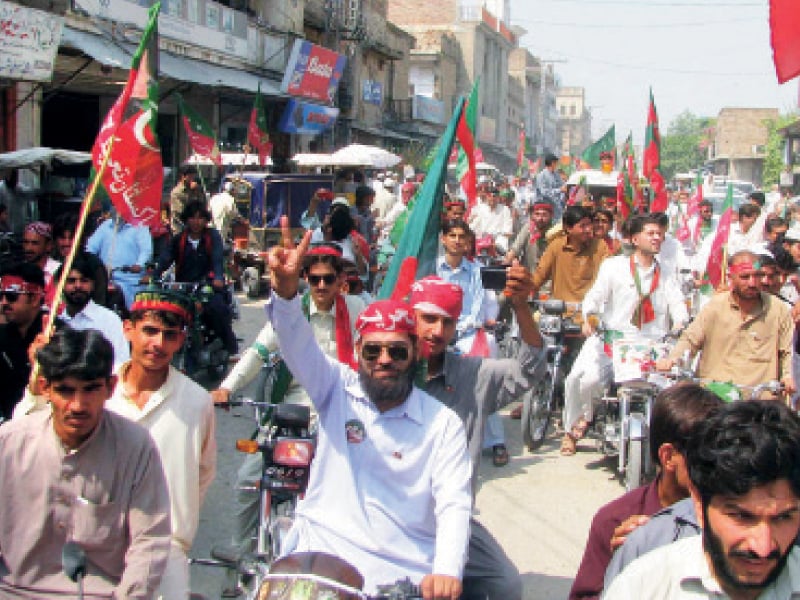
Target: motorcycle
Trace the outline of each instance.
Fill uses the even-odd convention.
[[[378,585],[377,594],[369,595],[362,592],[363,578],[359,572],[345,561],[337,557],[317,552],[306,552],[293,554],[276,561],[265,576],[258,591],[258,600],[291,600],[298,598],[313,600],[420,600],[422,595],[418,587],[407,578],[388,585]]]
[[[195,307],[195,316],[188,330],[186,340],[182,347],[173,357],[173,366],[193,378],[205,369],[212,378],[219,379],[224,375],[228,365],[229,354],[220,335],[204,322],[202,315],[203,306],[207,304],[214,293],[212,286],[206,282],[178,282],[161,280],[153,283],[157,286],[187,296],[193,303]]]
[[[218,561],[216,566],[224,566],[236,572],[239,587],[244,593],[246,598],[266,598],[259,591],[271,564],[280,554],[283,543],[291,527],[297,503],[307,489],[310,466],[314,454],[315,442],[310,428],[311,420],[310,407],[290,404],[272,404],[245,398],[218,405],[222,407],[250,406],[254,408],[258,430],[254,439],[237,440],[236,447],[239,452],[250,454],[261,453],[262,465],[260,480],[246,484],[241,490],[259,495],[258,523],[252,550],[241,556],[233,556],[220,547],[212,548],[212,557]]]
[[[592,427],[599,451],[608,457],[617,457],[617,470],[622,477],[627,491],[637,488],[646,480],[654,475],[655,470],[650,451],[650,425],[653,406],[658,392],[674,384],[672,380],[654,370],[656,360],[668,353],[670,340],[677,339],[677,333],[671,333],[659,340],[641,339],[615,339],[612,345],[615,385],[601,398]]]
[[[523,440],[531,452],[539,449],[545,440],[552,415],[559,398],[563,404],[563,389],[565,374],[568,370],[576,353],[569,345],[569,341],[581,337],[581,327],[572,317],[566,315],[564,311],[570,311],[574,314],[580,312],[580,303],[570,303],[554,299],[533,302],[540,312],[538,327],[544,341],[548,376],[537,381],[530,391],[525,394],[523,398],[521,421]]]

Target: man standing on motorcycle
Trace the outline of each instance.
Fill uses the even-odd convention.
[[[730,290],[716,294],[701,310],[695,319],[683,333],[668,358],[658,361],[657,368],[668,371],[687,351],[692,355],[703,350],[696,373],[701,378],[747,386],[754,386],[776,379],[781,381],[787,394],[795,393],[795,383],[792,374],[792,341],[794,326],[790,308],[785,302],[760,290],[761,266],[758,256],[750,251],[741,251],[730,257],[728,272]]]
[[[593,405],[613,379],[613,371],[610,350],[614,340],[626,337],[643,337],[654,340],[661,338],[671,330],[670,324],[677,328],[688,321],[688,314],[681,290],[674,278],[666,277],[656,257],[660,250],[663,234],[657,216],[644,215],[632,218],[630,229],[635,250],[631,257],[619,256],[608,259],[601,266],[596,280],[583,299],[583,332],[587,338],[565,382],[564,435],[561,448],[562,455],[575,455],[577,441],[583,437],[593,417]],[[594,335],[598,318],[606,326],[602,339]]]
[[[359,317],[356,326],[358,338],[355,344],[358,372],[327,357],[314,341],[313,331],[303,314],[298,293],[298,280],[310,236],[307,232],[298,248],[293,246],[286,216],[281,219],[283,244],[268,255],[273,291],[265,310],[279,338],[281,352],[289,369],[307,391],[317,410],[320,424],[316,452],[307,493],[298,505],[295,522],[288,536],[286,551],[320,551],[336,555],[356,566],[365,578],[365,592],[375,594],[378,585],[406,577],[420,582],[425,600],[456,600],[462,592],[461,579],[466,558],[472,497],[470,491],[470,462],[463,425],[455,413],[413,385],[417,357],[415,321],[410,305],[392,300],[372,303]]]
[[[161,458],[169,490],[172,536],[167,564],[161,584],[155,596],[155,600],[188,600],[190,591],[188,555],[198,528],[200,511],[205,495],[215,476],[216,464],[215,414],[209,392],[170,365],[173,356],[183,345],[193,312],[191,302],[182,295],[157,289],[139,292],[131,308],[130,319],[124,322],[125,335],[131,345],[131,359],[117,370],[119,381],[106,405],[107,409],[138,423],[149,431]]]
[[[427,392],[455,411],[464,423],[473,464],[472,487],[476,494],[478,486],[478,471],[486,421],[491,414],[515,400],[531,386],[542,364],[542,341],[527,303],[530,282],[527,270],[515,263],[508,271],[507,292],[519,325],[522,343],[517,357],[510,359],[490,359],[464,355],[448,348],[456,332],[456,324],[461,312],[463,290],[458,286],[435,277],[427,277],[413,284],[409,302],[415,311],[418,345],[425,362],[420,384]],[[489,532],[476,520],[472,518],[470,544],[464,574],[463,600],[491,599],[520,600],[522,587],[518,572]]]
[[[179,282],[210,282],[214,292],[207,303],[203,306],[203,317],[222,340],[228,353],[233,357],[238,353],[238,343],[232,327],[232,319],[226,290],[223,262],[223,244],[221,236],[217,230],[209,226],[211,215],[208,209],[200,202],[195,201],[187,204],[181,216],[181,220],[185,225],[184,231],[173,237],[159,258],[154,277],[159,278],[174,262],[175,266],[175,280]]]

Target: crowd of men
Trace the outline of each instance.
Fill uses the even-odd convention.
[[[152,279],[173,268],[178,280],[207,280],[217,294],[205,313],[233,355],[239,351],[224,298],[223,244],[236,213],[229,186],[208,201],[198,193],[192,171],[184,171],[170,199],[170,236],[109,218],[96,225],[66,273],[60,264],[76,242],[74,217],[25,226],[23,261],[0,274],[0,372],[7,384],[1,392],[0,463],[4,502],[0,509],[0,593],[11,598],[75,597],[75,586],[62,571],[61,552],[67,542],[79,543],[87,558],[84,590],[94,598],[189,598],[188,553],[197,531],[202,501],[216,473],[215,403],[224,403],[254,378],[264,361],[280,352],[272,401],[309,405],[316,421],[316,450],[307,492],[300,502],[282,552],[324,552],[341,557],[362,573],[366,593],[406,576],[419,583],[424,599],[521,599],[523,587],[518,571],[492,535],[473,515],[478,464],[485,449],[499,468],[509,461],[498,410],[514,402],[546,374],[544,343],[528,301],[542,290],[579,307],[584,338],[573,342],[576,357],[564,386],[561,455],[572,456],[592,423],[594,404],[612,381],[612,341],[632,336],[658,340],[672,330],[684,330],[669,357],[657,364],[664,371],[696,355],[698,377],[750,387],[777,378],[790,399],[795,390],[793,366],[800,235],[759,192],[741,206],[730,238],[724,286],[709,292],[699,311],[687,309],[685,279],[700,291],[714,229],[713,212],[703,203],[686,239],[671,236],[671,214],[623,215],[615,200],[568,191],[551,155],[534,181],[513,184],[482,180],[477,204],[469,208],[457,192],[444,198],[436,271],[389,300],[374,300],[388,248],[422,181],[385,173],[352,184],[354,203],[330,190],[317,190],[302,218],[306,234],[293,241],[286,216],[281,219],[281,242],[267,254],[271,288],[263,329],[218,387],[210,393],[170,365],[196,315],[194,303],[181,294],[146,285],[147,264],[155,261]],[[780,397],[729,404],[701,384],[685,382],[661,392],[653,408],[650,442],[657,478],[601,508],[594,518],[570,598],[800,598],[800,555],[794,549],[800,530],[800,422]],[[257,495],[236,494],[235,552],[247,553],[258,517]],[[497,319],[513,317],[521,344],[512,357],[499,358],[490,333]],[[479,266],[493,258],[507,265],[504,290],[485,289]],[[126,309],[123,319],[105,307],[109,280],[119,287]],[[236,477],[241,484],[259,476],[261,457],[246,457]],[[59,280],[63,281],[63,309],[51,313]],[[42,334],[50,318],[60,322],[48,339]]]

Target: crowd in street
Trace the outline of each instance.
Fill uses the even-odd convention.
[[[510,461],[499,410],[514,403],[548,373],[546,344],[529,301],[544,292],[573,305],[584,335],[571,341],[575,357],[564,383],[560,454],[569,461],[593,424],[597,402],[614,381],[614,341],[626,338],[660,340],[674,332],[678,342],[653,367],[665,372],[692,365],[696,376],[666,389],[656,397],[648,430],[656,478],[598,509],[569,598],[800,598],[800,423],[793,407],[798,349],[795,324],[800,315],[800,221],[779,194],[754,192],[738,207],[723,263],[723,283],[713,289],[706,274],[717,230],[711,202],[698,203],[696,216],[685,220],[690,191],[674,190],[669,212],[631,211],[613,197],[566,185],[555,156],[547,156],[542,171],[529,179],[479,180],[474,204],[457,188],[444,192],[435,269],[384,299],[376,299],[410,212],[424,187],[424,177],[388,172],[349,178],[340,188],[316,190],[301,218],[304,234],[293,239],[286,216],[281,219],[281,242],[267,253],[270,287],[265,322],[254,343],[239,354],[227,291],[224,250],[238,215],[229,183],[207,201],[188,168],[171,194],[166,229],[155,231],[116,218],[94,219],[79,242],[75,215],[25,225],[22,260],[0,273],[0,381],[0,409],[5,422],[0,428],[0,596],[16,598],[75,597],[75,585],[62,571],[62,548],[75,541],[86,554],[85,592],[92,598],[189,598],[188,558],[205,493],[216,475],[215,404],[227,404],[275,354],[284,385],[272,387],[270,402],[310,406],[316,425],[316,448],[307,491],[298,506],[281,552],[321,552],[343,558],[361,573],[365,592],[410,576],[426,599],[522,599],[521,576],[498,542],[473,514],[478,465],[485,450],[498,470]],[[206,281],[213,291],[201,317],[219,334],[235,365],[211,393],[171,365],[197,315],[193,299],[154,284],[172,270],[176,281]],[[239,556],[249,551],[258,514],[258,495],[232,493],[236,524],[230,542]],[[780,396],[732,403],[710,381],[751,388],[770,380],[781,381]],[[519,343],[510,355],[501,355],[492,333],[499,322],[511,323]],[[248,454],[237,474],[237,487],[259,477],[262,457]],[[489,286],[481,267],[502,264],[503,284]],[[80,247],[66,272],[62,266],[76,242]],[[107,308],[116,293],[120,311]]]

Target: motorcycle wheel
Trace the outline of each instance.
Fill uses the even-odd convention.
[[[553,391],[553,380],[549,377],[524,395],[521,421],[522,433],[524,442],[530,451],[536,451],[541,447],[546,437],[551,417],[551,406]]]
[[[642,478],[643,447],[642,440],[637,439],[635,440],[630,440],[628,444],[628,458],[625,469],[625,483],[626,491],[631,491],[641,486]]]
[[[241,282],[242,290],[248,298],[255,299],[259,297],[261,291],[260,287],[260,278],[258,270],[254,267],[248,267],[244,269],[241,278]]]

